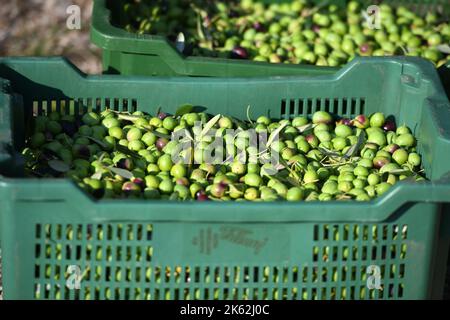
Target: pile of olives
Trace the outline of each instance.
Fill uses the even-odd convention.
[[[394,118],[378,112],[369,116],[359,115],[353,118],[338,118],[325,111],[316,111],[310,118],[301,116],[277,121],[264,116],[244,121],[229,116],[219,115],[211,116],[204,112],[194,112],[195,108],[191,105],[183,105],[173,116],[159,111],[154,116],[138,111],[132,113],[107,110],[100,113],[89,112],[80,117],[52,112],[34,118],[33,131],[22,154],[26,157],[26,175],[37,177],[69,177],[96,198],[120,198],[215,201],[265,201],[286,200],[291,201],[370,200],[385,193],[390,187],[399,181],[406,179],[417,181],[424,179],[421,168],[421,158],[416,149],[416,139],[407,126],[403,125],[397,127]],[[257,147],[251,143],[250,134],[251,129],[259,135],[265,134],[266,140]],[[266,161],[269,154],[278,155],[275,162]],[[225,141],[223,148],[217,149],[216,141]],[[207,156],[213,153],[216,157],[212,163]],[[183,140],[174,139],[181,134]]]
[[[263,1],[251,0],[234,1],[182,0],[126,0],[123,9],[126,16],[121,25],[130,32],[157,34],[164,34],[174,41],[181,32],[186,40],[184,54],[217,57],[248,59],[276,63],[303,63],[324,66],[337,66],[345,64],[356,56],[375,56],[396,55],[421,56],[440,66],[450,59],[450,25],[447,17],[442,14],[429,12],[424,16],[418,15],[404,6],[393,7],[386,4],[379,4],[380,25],[377,30],[373,16],[367,17],[367,8],[362,6],[358,1],[349,1],[346,8],[342,8],[331,2],[327,5],[319,5],[307,0],[296,0],[283,3],[264,4]]]

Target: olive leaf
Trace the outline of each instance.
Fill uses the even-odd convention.
[[[185,104],[183,105],[182,105],[177,109],[175,113],[175,117],[178,117],[188,113],[192,112],[192,111],[194,107],[192,104]]]
[[[398,45],[395,50],[394,53],[396,55],[407,55],[408,53],[408,48],[406,48],[400,45]]]
[[[225,200],[211,196],[208,196],[209,199],[213,201],[217,201],[222,202]]]
[[[130,115],[132,114],[128,111],[119,111],[108,108],[107,107],[106,111],[109,111],[118,115]]]
[[[98,159],[98,160],[101,164],[102,162],[105,157],[106,153],[103,152]]]
[[[347,159],[353,157],[360,149],[365,140],[365,134],[362,130],[358,136],[358,139],[356,143],[349,148],[343,157],[345,159]]]
[[[185,128],[184,134],[185,132],[187,141],[194,141],[194,139],[190,129],[189,128]]]
[[[133,174],[129,171],[125,169],[117,168],[118,167],[109,166],[108,169],[115,174],[120,176],[124,178],[129,180],[133,178]]]
[[[336,198],[338,200],[348,200],[352,199],[352,197],[346,194],[339,194],[341,195],[337,195]]]
[[[205,41],[206,39],[206,37],[204,33],[202,22],[202,18],[200,14],[201,13],[197,13],[197,22],[196,26],[197,28],[197,32],[198,36],[201,41]]]
[[[139,128],[142,129],[147,130],[145,131],[153,132],[153,128],[151,126],[143,125],[139,125]]]
[[[160,132],[156,131],[152,131],[156,136],[160,138],[164,138],[170,140],[171,138],[171,136],[166,134],[164,134]]]
[[[334,152],[322,147],[318,147],[318,150],[326,156],[333,157],[340,157],[342,156],[338,153]]]
[[[97,180],[101,180],[102,176],[102,172],[98,171],[94,173],[91,177],[93,179]]]
[[[204,127],[200,134],[200,138],[206,135],[210,130],[217,122],[220,119],[221,115],[219,114],[217,115],[208,121],[208,122]]]
[[[247,106],[246,115],[248,120],[251,125],[252,125],[254,124],[252,120],[251,119],[250,114],[250,110],[251,106],[249,105]]]
[[[181,31],[177,36],[175,44],[177,50],[182,54],[185,48],[185,37],[183,33]]]
[[[270,176],[266,176],[271,180],[277,180],[283,183],[288,184],[294,186],[300,186],[300,182],[297,180],[293,178],[288,176],[289,177],[282,177],[282,176],[278,174],[279,175]]]
[[[157,110],[156,111],[155,117],[156,116],[158,116],[161,111],[161,107],[159,106]]]
[[[290,173],[295,179],[300,180],[300,178],[297,173],[296,171],[295,171],[291,168],[290,167],[286,160],[285,160],[281,157],[279,157],[279,160],[281,163]]]
[[[148,131],[149,132],[151,132],[156,135],[156,136],[160,138],[164,138],[170,140],[171,138],[171,136],[170,135],[164,134],[160,132],[155,130],[150,126],[140,125],[142,126],[138,126],[141,128]]]
[[[180,200],[181,199],[178,191],[173,192],[170,196],[169,199],[169,200],[174,201]]]
[[[188,143],[192,141],[190,138],[191,137],[186,137],[182,139],[177,143],[181,144]]]
[[[311,123],[309,124],[308,124],[298,127],[296,127],[299,132],[299,133],[303,133],[312,129],[316,127],[318,125]]]
[[[446,54],[450,54],[450,45],[448,44],[441,44],[437,46],[436,45],[437,50],[441,52]]]
[[[301,185],[299,180],[297,180],[292,177],[289,177],[289,175],[286,179],[287,182],[294,186],[299,186]]]
[[[238,189],[235,185],[231,184],[229,184],[229,193],[233,192],[234,193],[241,195],[244,193],[242,190]]]
[[[234,117],[230,117],[232,121],[236,127],[237,128],[239,128],[245,130],[247,127],[247,125],[242,121]]]
[[[282,130],[286,127],[288,123],[286,122],[285,122],[281,125],[275,130],[271,133],[268,140],[266,144],[266,147],[269,148],[274,141]]]
[[[272,166],[268,168],[264,168],[260,171],[260,175],[263,177],[264,176],[270,177],[269,178],[277,174],[278,172],[277,168]],[[279,164],[278,163],[277,167],[282,166],[281,170],[282,169],[285,167]]]
[[[398,168],[400,169],[394,169],[385,171],[385,173],[391,173],[389,174],[399,175],[411,173],[411,171],[406,169]]]
[[[223,160],[221,164],[224,165],[222,164],[232,163],[234,159],[233,155],[229,155],[228,157]]]
[[[103,142],[99,140],[89,136],[82,136],[84,137],[99,145],[100,147],[104,148],[108,148],[108,146]]]
[[[67,172],[70,170],[70,166],[66,163],[60,160],[51,160],[47,162],[50,168],[58,172],[62,172],[63,173]]]
[[[400,181],[401,182],[413,183],[416,182],[416,178],[415,176],[412,176],[408,177]]]
[[[118,144],[116,144],[116,150],[124,154],[138,159],[142,158],[139,154],[122,145]]]
[[[68,136],[65,134],[63,135],[64,139],[63,144],[64,144],[69,147],[72,147],[72,143],[70,143],[69,139],[68,141]]]
[[[307,9],[303,10],[301,16],[306,18],[307,17],[313,16],[316,13],[321,9],[329,4],[329,0],[325,0],[318,3],[318,4],[310,9]]]
[[[118,119],[129,121],[133,122],[142,117],[138,116],[122,114],[119,114],[118,117]]]

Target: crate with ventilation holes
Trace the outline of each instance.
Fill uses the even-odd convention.
[[[86,76],[64,60],[57,58],[0,58],[0,208],[0,236],[3,259],[3,286],[5,299],[411,299],[440,298],[442,294],[449,237],[450,168],[446,159],[450,156],[450,106],[432,64],[417,58],[387,58],[357,59],[338,72],[320,77],[265,77],[250,79],[238,78],[166,77]],[[19,155],[29,134],[27,125],[32,117],[52,111],[81,115],[89,110],[140,110],[153,113],[161,106],[169,113],[185,102],[207,108],[208,114],[224,113],[237,118],[246,119],[246,106],[252,105],[252,113],[278,118],[289,118],[322,110],[348,117],[381,111],[414,129],[428,180],[420,183],[400,182],[380,198],[367,202],[271,202],[261,203],[179,202],[132,200],[95,200],[81,190],[72,181],[61,179],[32,179],[23,177],[23,163]],[[74,274],[80,279],[79,287],[68,285]]]

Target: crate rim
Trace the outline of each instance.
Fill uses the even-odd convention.
[[[388,64],[392,64],[401,66],[410,65],[420,70],[420,75],[419,80],[432,82],[432,86],[436,89],[434,95],[430,95],[436,100],[447,100],[439,77],[433,64],[426,59],[419,57],[405,56],[357,57],[340,68],[334,68],[323,74],[316,76],[301,74],[263,75],[255,77],[237,76],[221,77],[199,76],[192,77],[188,75],[176,76],[167,76],[163,75],[153,76],[145,75],[113,74],[88,74],[79,69],[75,64],[66,57],[62,56],[41,57],[37,56],[20,56],[18,57],[0,57],[0,65],[32,63],[38,62],[56,66],[62,70],[65,69],[75,74],[81,79],[88,81],[102,80],[105,81],[116,81],[151,82],[182,82],[188,79],[193,82],[206,83],[227,83],[234,82],[250,84],[254,84],[266,83],[276,81],[290,81],[295,82],[299,80],[324,81],[325,80],[336,80],[342,77],[353,68],[361,64],[375,64],[379,63]],[[5,83],[9,79],[2,79]],[[290,64],[285,67],[292,67]],[[450,66],[450,61],[446,66]]]
[[[309,202],[302,201],[296,202],[281,201],[267,202],[229,202],[221,203],[214,201],[200,203],[195,201],[183,202],[136,200],[105,200],[97,201],[77,187],[75,183],[67,179],[49,179],[39,180],[35,179],[7,178],[0,176],[0,189],[9,190],[9,197],[19,201],[33,201],[37,202],[54,201],[68,201],[67,188],[70,192],[70,199],[83,207],[92,207],[106,211],[111,207],[125,207],[129,210],[146,208],[152,209],[151,218],[156,221],[235,222],[256,222],[260,221],[269,222],[381,222],[387,220],[405,205],[420,203],[450,203],[450,170],[439,179],[419,183],[409,182],[399,182],[384,195],[372,201],[362,202],[353,201],[345,202],[334,201],[324,202],[317,201]],[[238,215],[220,215],[238,207],[246,209]],[[273,215],[273,211],[280,207],[291,210],[286,214]],[[107,214],[102,215],[101,221],[110,221],[113,217]],[[33,196],[20,195],[20,191],[33,192]],[[45,187],[45,192],[40,192],[41,188],[36,189],[36,183]],[[185,210],[181,213],[174,213],[170,211],[181,208]],[[336,214],[333,210],[337,208],[342,209],[343,213]],[[434,190],[431,194],[427,192],[431,186]],[[143,212],[142,217],[148,217],[148,212]]]
[[[301,74],[304,72],[308,72],[316,74],[328,74],[341,68],[337,67],[318,67],[313,65],[301,64],[296,65],[292,64],[278,64],[246,60],[189,56],[185,56],[178,51],[167,39],[164,35],[135,34],[115,26],[111,22],[112,11],[106,5],[108,0],[94,0],[90,32],[91,42],[106,51],[123,52],[128,52],[132,54],[151,55],[156,55],[169,66],[178,75],[189,75],[200,76],[207,74],[214,77],[223,76],[215,74],[219,69],[219,73],[232,74],[243,67],[252,77],[261,73],[261,68],[268,68],[263,71],[272,74]],[[217,67],[217,70],[209,71],[207,67]]]

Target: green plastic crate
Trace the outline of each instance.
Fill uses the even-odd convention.
[[[306,76],[329,74],[335,72],[338,68],[330,67],[320,67],[308,65],[298,65],[272,64],[260,62],[200,57],[186,57],[179,53],[173,45],[165,36],[151,35],[141,35],[130,33],[121,28],[116,26],[121,16],[121,0],[94,0],[94,4],[91,31],[91,41],[103,50],[103,68],[106,73],[119,73],[125,75],[168,76],[198,76],[227,77],[231,76],[242,77],[297,75],[308,75]],[[418,12],[425,12],[434,11],[438,8],[443,9],[445,13],[450,15],[450,3],[446,0],[386,0],[382,2],[394,5],[404,5]],[[366,5],[376,4],[381,2],[374,0],[359,0]],[[289,0],[260,0],[264,2],[285,2]],[[332,2],[344,6],[347,0],[339,0]],[[316,0],[320,2],[324,0]]]
[[[446,92],[449,99],[450,101],[450,62],[448,62],[448,63],[440,67],[438,70],[444,89]],[[450,260],[449,258],[447,265],[447,270],[446,283],[447,287],[446,292],[446,299],[450,299]]]
[[[447,217],[450,212],[450,169],[447,159],[450,154],[450,106],[432,63],[416,58],[387,58],[357,59],[341,70],[329,76],[307,77],[226,78],[85,76],[61,58],[0,58],[0,78],[4,78],[0,108],[0,173],[0,231],[3,259],[4,299],[135,299],[413,299],[442,298],[450,231]],[[265,114],[275,118],[288,118],[324,110],[344,116],[381,111],[395,116],[398,122],[410,126],[419,138],[418,149],[423,156],[423,164],[430,181],[421,183],[401,182],[381,198],[370,202],[318,202],[218,203],[115,200],[96,201],[67,180],[21,178],[14,151],[23,148],[26,129],[31,117],[54,109],[66,113],[82,114],[88,110],[100,110],[108,107],[118,110],[141,110],[154,113],[160,105],[166,112],[173,112],[181,104],[187,102],[206,107],[209,113],[221,113],[245,119],[245,106],[251,105],[254,116]],[[67,289],[66,269],[73,264],[85,273],[80,290]],[[367,281],[373,279],[365,272],[371,264],[379,267],[382,290],[368,290]]]

